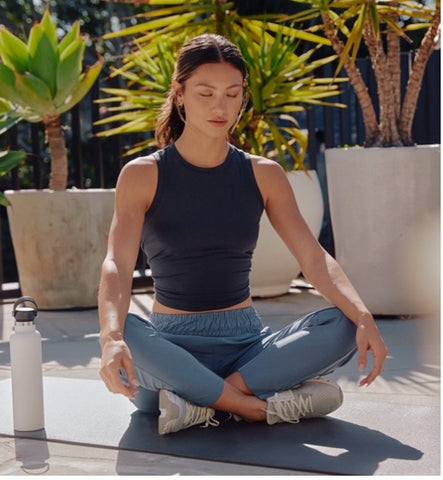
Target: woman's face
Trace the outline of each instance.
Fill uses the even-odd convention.
[[[226,137],[229,131],[236,121],[243,101],[243,78],[241,72],[228,62],[221,63],[209,63],[198,66],[182,87],[178,86],[177,93],[183,100],[186,116],[186,128],[190,128],[211,137]]]

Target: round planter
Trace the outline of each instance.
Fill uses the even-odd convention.
[[[293,280],[298,277],[301,271],[299,264],[273,228],[266,214],[261,218],[259,237],[253,258],[250,278],[251,294],[255,297],[268,297],[281,295],[287,293]],[[324,208],[321,189],[316,170],[309,170],[308,174],[302,171],[292,171],[287,174],[296,197],[300,210],[312,232],[318,237],[320,232],[323,218]]]
[[[344,270],[372,313],[394,315],[424,313],[435,310],[439,291],[439,271],[440,145],[411,147],[331,149],[326,151],[326,167],[331,219],[335,248],[335,257]]]
[[[5,192],[10,204],[8,208],[8,216],[22,293],[34,297],[41,309],[58,309],[96,307],[101,265],[106,254],[107,240],[114,204],[114,190],[74,190],[63,191],[35,190],[9,191]]]

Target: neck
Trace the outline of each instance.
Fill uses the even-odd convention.
[[[229,151],[229,142],[225,139],[214,139],[202,138],[198,140],[189,138],[182,135],[175,143],[177,149],[183,158],[190,163],[196,166],[203,167],[215,167],[222,164],[225,161]]]

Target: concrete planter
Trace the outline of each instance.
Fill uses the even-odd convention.
[[[273,228],[265,213],[260,224],[260,233],[253,259],[250,278],[251,294],[256,297],[268,297],[281,295],[287,293],[291,283],[301,272],[300,266]],[[293,189],[300,209],[310,228],[317,237],[320,233],[324,211],[323,199],[320,184],[315,170],[310,170],[308,175],[302,171],[292,171],[287,174]]]
[[[17,264],[22,294],[34,297],[41,309],[60,309],[97,306],[97,296],[101,267],[106,251],[108,234],[114,206],[114,190],[74,190],[61,191],[39,190],[6,191],[6,195],[11,204],[8,208],[8,217]]]
[[[326,167],[329,199],[336,258],[345,271],[372,313],[392,315],[426,313],[438,309],[439,282],[440,144],[414,147],[330,149],[326,150]]]

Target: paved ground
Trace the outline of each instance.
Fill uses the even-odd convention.
[[[66,475],[111,475],[116,474],[175,475],[307,475],[301,472],[182,458],[164,455],[141,453],[126,453],[122,462],[117,449],[87,447],[67,444],[60,442],[46,442],[0,437],[0,475],[35,474]],[[382,378],[378,378],[370,387],[361,389],[357,386],[360,376],[355,360],[334,374],[334,378],[341,384],[347,399],[383,402],[403,405],[440,406],[440,332],[438,315],[419,318],[378,318],[377,322],[390,351]],[[80,311],[40,312],[37,318],[38,328],[43,337],[44,375],[54,377],[98,379],[99,355],[97,310],[92,309]],[[328,305],[313,289],[307,288],[300,281],[288,294],[277,298],[256,300],[255,306],[261,315],[265,324],[270,325],[274,330],[288,323],[289,319]],[[13,324],[11,312],[13,301],[0,305],[0,380],[10,377],[8,340]],[[144,292],[133,294],[131,310],[146,316],[152,304],[152,294]],[[43,465],[35,460],[42,458],[47,458]]]

